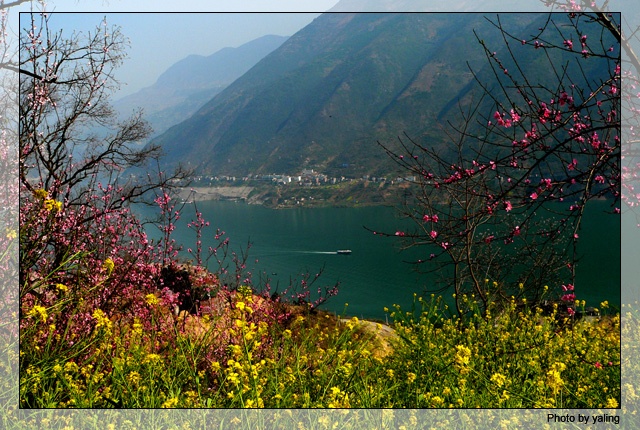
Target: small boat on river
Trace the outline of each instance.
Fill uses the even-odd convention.
[[[340,255],[349,255],[353,252],[352,251],[347,249],[342,249],[344,250],[337,250],[337,252],[336,253]]]

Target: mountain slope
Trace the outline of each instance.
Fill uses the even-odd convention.
[[[503,47],[504,43],[495,29],[481,14],[454,14],[384,13],[370,14],[328,13],[320,16],[207,103],[189,119],[173,127],[153,141],[163,147],[170,163],[182,162],[204,174],[225,174],[239,176],[254,173],[294,173],[311,168],[336,176],[380,175],[390,172],[391,164],[375,141],[389,142],[404,132],[433,146],[443,145],[446,139],[441,126],[455,114],[457,103],[468,104],[473,97],[474,79],[470,66],[484,83],[496,80],[487,69],[487,60],[474,35],[474,29],[490,46]],[[526,34],[534,34],[545,16],[533,14],[507,14],[501,17],[504,24]],[[543,79],[548,70],[531,69],[531,73]],[[535,60],[522,56],[521,61],[535,65]]]
[[[209,56],[191,55],[174,64],[161,75],[153,85],[116,101],[113,107],[125,116],[138,107],[144,108],[145,116],[154,129],[154,135],[160,134],[171,126],[180,122],[189,117],[203,105],[269,53],[280,46],[288,37],[272,35],[266,35],[235,48],[224,48]]]

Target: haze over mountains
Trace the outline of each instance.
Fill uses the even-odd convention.
[[[505,45],[498,31],[480,14],[428,14],[412,13],[384,14],[326,13],[290,38],[208,102],[186,120],[172,127],[151,142],[162,147],[166,154],[166,168],[181,162],[201,174],[238,176],[261,173],[295,173],[305,169],[314,169],[334,176],[385,175],[392,164],[375,142],[390,142],[403,133],[434,146],[443,145],[447,139],[442,129],[447,120],[456,118],[457,103],[469,104],[474,96],[475,80],[469,66],[483,82],[495,81],[483,51],[473,31],[500,54]],[[546,16],[535,14],[506,14],[501,17],[504,26],[528,36],[535,34]],[[531,78],[543,80],[550,71],[537,67],[531,49],[525,49],[521,60],[531,67]]]
[[[288,37],[284,36],[266,35],[236,48],[226,47],[209,56],[191,55],[176,63],[164,72],[153,85],[114,102],[114,108],[124,115],[129,115],[134,109],[144,108],[145,117],[151,124],[154,130],[154,135],[160,134],[171,126],[180,122],[188,117],[227,86],[243,74],[269,53],[280,46]]]

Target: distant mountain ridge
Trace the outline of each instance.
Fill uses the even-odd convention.
[[[125,116],[138,107],[143,107],[147,119],[154,129],[154,135],[160,134],[171,126],[180,122],[187,118],[208,101],[248,70],[260,60],[287,40],[288,36],[266,35],[244,44],[236,48],[226,47],[209,56],[191,55],[177,62],[162,73],[154,84],[135,93],[124,97],[114,102],[114,108]]]
[[[448,140],[441,129],[459,103],[467,106],[473,98],[474,78],[469,65],[483,82],[494,82],[495,78],[489,69],[485,55],[474,35],[474,30],[498,51],[505,47],[498,31],[480,14],[368,13],[325,13],[290,38],[183,122],[174,126],[153,141],[164,149],[168,166],[180,162],[202,174],[238,176],[257,173],[295,173],[309,168],[335,176],[379,175],[388,173],[393,165],[375,143],[394,141],[404,132],[437,148]],[[535,34],[546,14],[505,14],[501,18],[504,25],[525,35]],[[531,67],[531,78],[545,79],[548,69],[536,68],[536,61],[529,50],[523,50],[522,60]],[[512,66],[505,54],[505,66]]]

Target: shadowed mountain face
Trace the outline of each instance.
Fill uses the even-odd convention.
[[[494,82],[495,78],[488,68],[487,59],[473,31],[499,54],[505,45],[498,31],[480,14],[370,13],[328,13],[322,15],[292,37],[207,103],[187,120],[173,127],[152,142],[164,148],[168,165],[181,162],[204,174],[240,176],[253,173],[294,172],[311,168],[338,176],[378,175],[388,173],[392,164],[375,142],[390,142],[405,132],[412,137],[432,146],[444,145],[447,139],[443,129],[447,120],[459,118],[459,105],[468,106],[477,100],[478,93],[472,69],[482,82]],[[547,14],[505,14],[500,17],[504,26],[528,37],[536,33]],[[544,81],[547,70],[538,70],[531,49],[525,49],[519,61],[531,66],[530,78]],[[485,110],[488,115],[494,105],[487,105]]]
[[[288,37],[283,36],[267,35],[235,48],[224,48],[209,56],[191,55],[178,62],[165,71],[158,79],[155,84],[114,102],[114,108],[123,115],[129,115],[134,109],[143,108],[146,118],[154,129],[154,135],[160,134],[173,125],[186,119],[227,86],[243,74],[269,53],[280,46]]]

